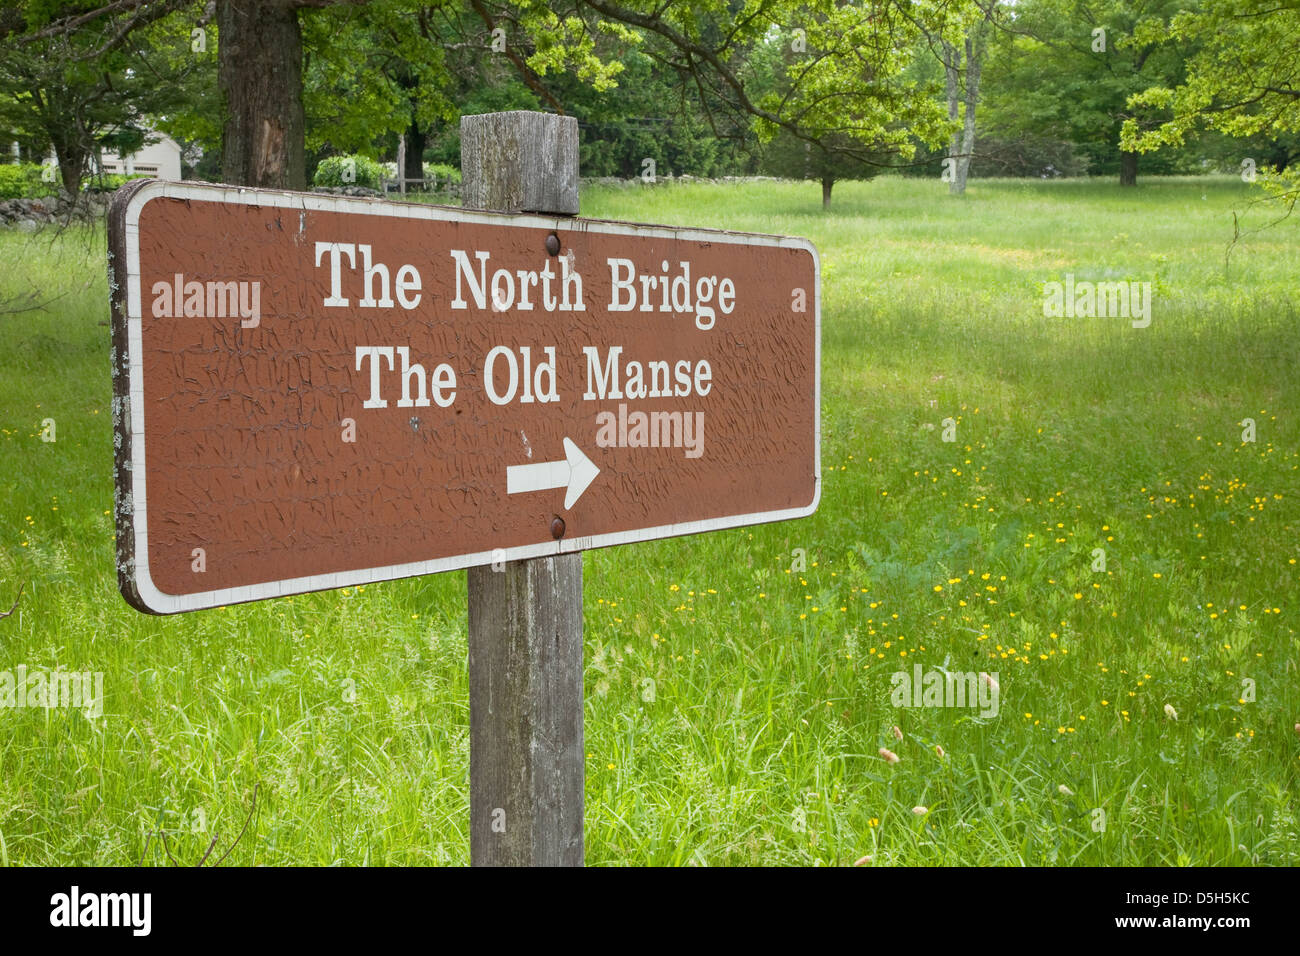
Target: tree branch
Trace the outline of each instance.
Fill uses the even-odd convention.
[[[535,92],[549,103],[561,116],[566,113],[562,105],[540,80],[517,53],[513,51],[508,42],[504,49],[504,53],[514,66],[525,83]],[[492,31],[496,27],[496,21],[480,0],[470,0],[471,6],[474,11]]]
[[[0,614],[0,619],[6,618],[12,615],[16,609],[23,593],[25,586],[25,582],[19,586],[18,593],[14,601],[9,610]]]

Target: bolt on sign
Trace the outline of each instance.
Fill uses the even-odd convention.
[[[118,565],[122,593],[140,611],[170,613],[558,553],[806,516],[819,501],[820,273],[816,249],[804,239],[549,216],[491,214],[455,208],[150,180],[122,190],[110,211]]]

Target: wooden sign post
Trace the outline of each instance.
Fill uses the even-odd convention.
[[[471,861],[473,865],[580,866],[583,862],[583,589],[582,552],[468,568]],[[578,131],[575,117],[526,112],[509,112],[461,118],[462,204],[495,211],[574,215],[579,212]]]

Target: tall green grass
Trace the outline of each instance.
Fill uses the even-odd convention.
[[[1296,864],[1300,759],[1297,604],[1300,545],[1300,338],[1296,295],[1300,253],[1294,221],[1250,233],[1271,218],[1234,179],[1152,180],[1135,190],[1088,182],[977,182],[957,201],[939,183],[886,179],[838,185],[827,213],[815,185],[750,183],[589,190],[584,215],[804,235],[816,241],[823,260],[823,475],[822,507],[812,519],[589,552],[586,571],[586,854],[589,864],[851,863],[867,855],[873,864]],[[0,709],[0,848],[13,864],[197,862],[216,837],[219,857],[239,834],[258,786],[257,810],[230,863],[458,864],[468,861],[468,742],[464,574],[454,573],[167,618],[142,617],[120,600],[114,579],[107,294],[102,233],[0,237],[0,296],[36,289],[48,308],[0,318],[0,612],[26,584],[15,614],[0,622],[0,666],[104,671],[106,702],[98,720],[74,710]],[[1043,317],[1041,286],[1065,276],[1152,282],[1153,323]],[[890,675],[914,665],[997,673],[1001,710],[989,720],[970,708],[893,708]],[[1235,210],[1247,231],[1228,258]],[[57,442],[39,440],[44,418],[56,420]],[[1256,442],[1242,442],[1244,418],[1256,421]]]

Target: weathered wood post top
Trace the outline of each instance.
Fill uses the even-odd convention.
[[[576,117],[524,111],[512,111],[461,117],[460,125],[462,170],[462,204],[469,208],[514,212],[533,212],[561,215],[577,215],[579,211],[578,127]]]

